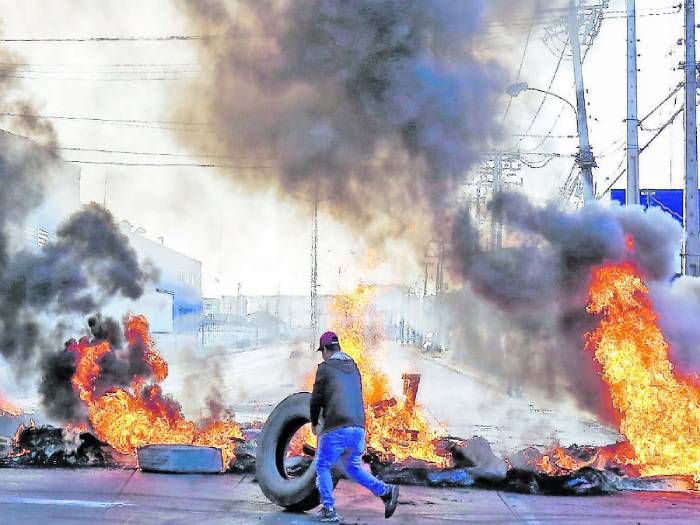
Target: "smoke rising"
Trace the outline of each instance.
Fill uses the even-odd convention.
[[[87,417],[84,403],[81,402],[77,393],[72,386],[71,380],[76,369],[75,357],[73,353],[66,350],[73,341],[67,341],[63,351],[54,353],[47,353],[42,356],[39,363],[39,367],[41,374],[38,390],[43,408],[49,418],[65,421],[85,421]]]
[[[103,355],[97,362],[99,369],[94,381],[95,396],[100,396],[112,389],[130,387],[135,378],[149,379],[153,378],[153,370],[148,360],[152,358],[144,341],[137,337],[126,342],[122,325],[114,319],[98,315],[90,317],[87,321],[91,336],[80,340],[84,343],[99,343],[105,341],[109,343],[111,350]],[[70,340],[65,343],[64,348],[56,352],[44,354],[40,362],[41,378],[39,385],[42,405],[48,417],[63,422],[87,422],[85,404],[79,397],[71,382],[76,369],[76,355],[72,347],[76,340]],[[145,387],[141,393],[144,399],[149,405],[154,403],[167,409],[167,414],[180,414],[181,407],[175,400],[162,394],[159,385],[152,384]]]
[[[116,295],[137,299],[143,291],[143,285],[150,275],[150,269],[140,269],[136,256],[126,237],[120,233],[111,214],[97,205],[90,205],[72,215],[40,249],[29,249],[22,231],[29,213],[42,203],[48,182],[55,171],[61,172],[60,159],[55,155],[56,133],[48,120],[38,118],[35,103],[26,98],[17,81],[17,65],[23,61],[5,50],[0,50],[0,59],[6,64],[0,72],[0,99],[6,112],[16,115],[3,117],[15,132],[27,134],[44,147],[5,131],[0,132],[0,354],[12,365],[18,376],[33,368],[41,351],[54,347],[53,338],[62,318],[86,314],[99,308],[106,298]],[[71,361],[63,359],[55,363],[58,376],[71,367]]]
[[[50,344],[43,336],[46,331],[37,317],[42,314],[50,314],[56,318],[73,314],[85,315],[97,309],[109,298],[118,295],[134,299],[142,295],[144,285],[151,276],[148,270],[140,268],[135,251],[129,246],[127,238],[119,230],[110,212],[92,203],[71,216],[57,231],[56,238],[38,250],[24,249],[11,254],[6,247],[0,255],[0,279],[3,283],[0,289],[0,321],[2,328],[2,340],[0,353],[22,371],[32,364],[34,357],[39,350],[48,348]],[[3,190],[11,194],[27,182],[16,176],[9,176]],[[0,230],[0,237],[7,247],[7,232]],[[12,181],[17,181],[18,185],[12,188]]]
[[[592,268],[606,261],[632,260],[656,289],[670,289],[668,283],[673,275],[675,259],[682,233],[681,228],[669,215],[656,208],[622,207],[614,203],[607,206],[592,204],[574,212],[563,211],[553,203],[538,208],[519,193],[502,193],[495,196],[489,207],[491,213],[505,223],[510,236],[508,245],[500,251],[483,252],[478,249],[478,234],[468,209],[459,218],[454,229],[452,258],[455,272],[469,282],[471,290],[498,306],[511,326],[505,333],[505,358],[511,373],[556,397],[566,391],[585,409],[608,418],[606,396],[591,357],[583,351],[585,333],[593,328],[595,320],[585,312],[587,293]],[[540,358],[521,357],[534,349]],[[629,235],[635,246],[631,252],[626,248]],[[660,303],[663,321],[664,305]]]
[[[666,339],[671,347],[671,357],[674,364],[680,371],[691,376],[700,376],[700,352],[698,352],[698,343],[700,339],[700,327],[697,321],[697,316],[700,311],[700,280],[692,277],[683,276],[673,282],[670,286],[664,283],[651,283],[650,288],[650,293],[655,309],[659,314],[659,324]]]
[[[486,1],[455,2],[438,0],[374,1],[304,0],[300,1],[246,0],[236,3],[235,13],[223,1],[182,1],[185,14],[198,32],[226,34],[222,39],[202,40],[201,57],[214,71],[199,93],[184,97],[178,111],[183,118],[211,121],[216,127],[216,135],[204,135],[201,145],[188,133],[187,144],[210,149],[268,168],[235,171],[235,179],[256,186],[276,186],[285,195],[302,196],[301,202],[321,198],[321,204],[347,223],[363,228],[366,235],[376,238],[410,232],[414,236],[427,235],[444,228],[455,191],[468,171],[495,141],[499,127],[494,109],[505,84],[503,68],[479,54],[480,39],[485,33]]]
[[[0,71],[0,99],[3,105],[3,112],[13,115],[0,115],[0,121],[6,121],[14,131],[23,135],[30,136],[49,150],[54,150],[58,145],[57,135],[50,121],[37,117],[38,112],[35,102],[24,97],[23,90],[19,89],[18,79],[22,76],[17,69],[22,62],[21,57],[0,48],[0,61],[3,65]]]

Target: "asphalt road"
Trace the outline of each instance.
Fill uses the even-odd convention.
[[[314,522],[313,513],[291,514],[268,502],[249,476],[223,475],[167,475],[118,470],[10,469],[0,471],[0,523],[16,525],[56,524],[188,524],[302,524]],[[460,523],[519,524],[642,524],[653,523],[697,525],[700,521],[700,497],[690,494],[628,493],[612,496],[587,498],[530,496],[475,489],[454,490],[402,487],[401,504],[391,521],[384,520],[381,502],[350,483],[342,482],[337,490],[337,506],[344,523],[361,524],[395,523],[400,524]]]
[[[0,469],[0,524],[37,524],[110,523],[121,524],[268,523],[297,524],[313,522],[313,515],[290,514],[268,502],[250,476],[222,475],[206,476],[166,475],[124,470]],[[569,407],[557,410],[519,398],[509,398],[497,387],[469,374],[460,373],[442,361],[424,357],[406,348],[392,347],[377,362],[399,393],[402,372],[421,372],[422,381],[418,399],[435,423],[444,425],[445,431],[459,436],[482,435],[494,443],[496,450],[511,450],[530,444],[545,444],[557,439],[563,443],[604,443],[613,440],[615,435]],[[700,496],[686,493],[626,493],[614,496],[585,498],[532,496],[473,489],[457,490],[402,487],[402,502],[392,523],[413,524],[436,523],[468,523],[589,524],[700,523]],[[302,389],[307,375],[315,370],[315,358],[301,347],[301,357],[289,357],[293,347],[281,346],[243,352],[230,349],[185,352],[185,356],[171,348],[163,350],[170,364],[170,376],[164,387],[181,401],[189,415],[196,415],[206,397],[215,392],[235,412],[238,420],[262,419],[284,396]],[[338,510],[346,523],[385,523],[380,502],[344,480],[338,488]]]
[[[618,436],[615,432],[600,425],[589,415],[578,412],[575,407],[559,403],[555,406],[527,397],[508,397],[503,389],[472,374],[465,374],[450,366],[446,360],[425,356],[410,348],[387,344],[386,351],[375,356],[377,367],[384,371],[396,395],[401,394],[403,372],[415,372],[423,374],[417,399],[433,423],[451,435],[466,437],[478,435],[490,441],[497,452],[504,454],[530,446],[544,447],[555,443],[600,445],[615,442]],[[306,345],[298,346],[298,357],[289,358],[294,346],[284,345],[243,352],[225,349],[191,352],[179,360],[171,350],[164,352],[170,364],[170,376],[165,384],[166,391],[173,392],[190,414],[196,417],[211,386],[215,386],[225,405],[233,408],[238,421],[263,420],[276,404],[289,394],[304,389],[307,375],[315,373],[318,355],[311,356]]]

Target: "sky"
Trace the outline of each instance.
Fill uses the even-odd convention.
[[[132,166],[81,164],[81,200],[105,203],[117,217],[144,228],[149,238],[163,237],[166,245],[202,261],[204,295],[235,294],[239,283],[243,294],[308,294],[311,220],[307,205],[262,190],[254,193],[217,174],[217,168]],[[19,72],[22,91],[32,96],[42,114],[171,122],[173,93],[186,88],[188,80],[205,73],[197,62],[196,50],[186,41],[159,42],[21,42],[4,44],[23,65]],[[191,33],[173,0],[145,0],[127,3],[122,0],[80,1],[0,0],[0,35],[5,38],[28,38],[92,36],[156,36]],[[599,165],[594,175],[599,190],[610,185],[624,165],[626,27],[619,11],[625,8],[624,0],[611,0],[609,10],[584,66],[591,140]],[[357,233],[322,213],[319,222],[319,266],[320,294],[352,288],[357,282],[412,283],[421,280],[422,267],[397,244],[386,253],[374,253]],[[659,101],[683,78],[676,66],[683,58],[683,49],[676,41],[683,36],[683,17],[669,0],[639,0],[639,111],[642,116]],[[121,124],[79,120],[53,120],[61,147],[155,152],[182,155],[193,154],[171,130],[174,125]],[[517,77],[528,28],[521,22],[484,42],[489,51],[508,67],[513,80],[527,81],[531,87],[547,89],[559,58],[556,44],[545,45],[543,24],[535,24]],[[683,173],[682,117],[641,156],[641,187],[680,187]],[[524,191],[541,200],[557,197],[559,187],[569,173],[577,143],[570,139],[547,139],[538,150],[563,154],[541,169],[523,168]],[[576,128],[573,114],[567,107],[557,121],[562,103],[549,98],[531,127],[530,134],[574,135]],[[164,156],[145,156],[65,149],[60,152],[68,160],[158,163],[217,162],[211,159]],[[524,134],[537,111],[542,96],[528,91],[513,100],[505,125],[508,134]],[[574,102],[572,63],[565,55],[550,89]],[[649,128],[660,126],[682,103],[682,92],[646,121]],[[533,137],[519,143],[522,151],[537,146],[541,139]],[[210,132],[198,126],[184,126],[189,134]],[[653,133],[640,132],[640,143],[644,145]],[[12,119],[3,119],[0,127],[12,130]]]

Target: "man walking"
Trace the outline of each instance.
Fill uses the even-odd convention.
[[[319,512],[319,520],[325,522],[339,522],[335,507],[331,469],[342,456],[346,472],[351,479],[364,487],[383,500],[385,507],[385,518],[391,517],[396,508],[399,495],[399,486],[386,484],[361,468],[361,457],[365,447],[365,416],[360,371],[350,356],[342,352],[337,335],[332,332],[326,332],[321,336],[318,350],[322,353],[323,361],[318,367],[312,394],[310,412],[314,434],[318,435],[319,419],[322,415],[323,421],[316,453],[317,485],[321,496],[322,508]]]

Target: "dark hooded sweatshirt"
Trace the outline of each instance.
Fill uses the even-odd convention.
[[[323,411],[323,425],[322,434],[343,427],[359,427],[364,428],[365,418],[360,371],[354,361],[346,354],[339,352],[318,366],[316,377],[311,398],[310,411],[311,421],[314,426],[318,424],[322,409]]]

